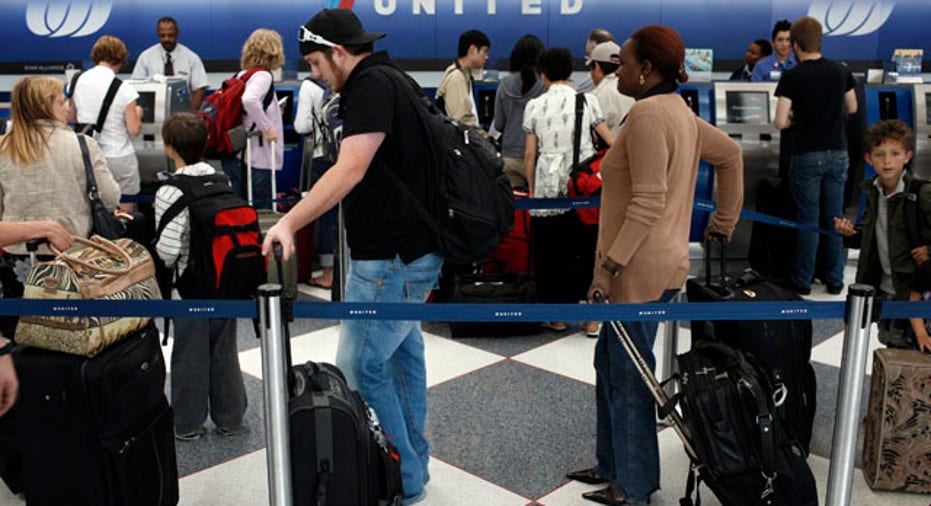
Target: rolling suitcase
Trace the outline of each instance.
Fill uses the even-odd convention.
[[[741,351],[751,354],[770,370],[772,382],[786,386],[786,399],[779,412],[780,417],[799,440],[808,454],[816,406],[816,377],[810,361],[812,344],[812,324],[810,320],[730,320],[712,321],[692,320],[691,325],[692,345],[703,340],[717,340]],[[689,279],[686,284],[688,302],[801,301],[799,296],[767,280],[751,269],[732,276],[725,274],[725,246],[722,242],[720,261],[720,276],[717,283],[712,281],[710,245],[706,245],[705,264],[706,277],[704,281]]]
[[[926,493],[931,493],[931,477],[928,473],[928,457],[931,446],[931,416],[928,411],[931,400],[931,356],[916,350],[890,349],[879,349],[874,352],[873,367],[863,448],[863,472],[868,485],[873,489]]]
[[[380,426],[374,411],[370,409],[357,391],[350,390],[342,373],[338,368],[330,364],[309,362],[295,366],[291,365],[290,335],[288,324],[292,311],[285,306],[282,312],[285,361],[288,368],[288,416],[289,420],[292,496],[294,505],[387,506],[400,506],[403,498],[399,455]],[[281,248],[275,244],[276,269],[281,276]]]
[[[786,279],[792,272],[795,255],[797,233],[795,229],[759,222],[753,222],[748,256],[751,268],[763,275],[776,280]],[[781,178],[762,178],[758,186],[756,211],[779,218],[795,221],[797,210],[789,190],[788,181]]]
[[[818,496],[815,480],[800,446],[774,416],[773,387],[762,367],[749,357],[723,343],[704,341],[691,351],[676,357],[679,372],[675,377],[680,392],[671,399],[642,356],[621,322],[608,322],[659,407],[660,416],[667,419],[682,442],[692,464],[686,484],[685,497],[679,500],[683,506],[700,505],[700,486],[703,481],[724,506],[818,506]]]
[[[14,358],[20,381],[20,396],[15,409],[16,430],[19,438],[26,498],[30,506],[56,505],[93,506],[168,506],[178,503],[178,478],[174,442],[172,412],[164,395],[165,367],[155,325],[150,322],[145,328],[123,339],[92,358],[32,348],[26,348]]]
[[[538,302],[535,283],[527,273],[507,271],[505,262],[497,260],[479,262],[472,273],[456,273],[449,299],[450,303],[512,304],[525,304]],[[449,322],[451,337],[469,337],[514,336],[531,334],[539,332],[540,326],[539,322]]]

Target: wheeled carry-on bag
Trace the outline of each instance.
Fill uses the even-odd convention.
[[[692,346],[701,341],[716,340],[754,356],[770,373],[769,381],[786,386],[786,400],[777,413],[786,428],[792,431],[808,454],[816,406],[816,376],[810,361],[812,344],[812,320],[692,320],[691,325]],[[716,282],[712,276],[710,244],[705,244],[705,280],[689,279],[686,283],[686,291],[689,302],[803,301],[801,297],[767,280],[752,269],[733,275],[727,275],[725,270],[726,244],[722,237],[719,276]]]
[[[691,469],[687,480],[685,496],[679,501],[682,506],[701,506],[700,487],[703,481],[724,506],[816,506],[818,501],[816,484],[801,447],[783,428],[778,418],[773,416],[775,409],[774,392],[765,372],[753,359],[722,343],[705,341],[696,345],[695,349],[676,357],[679,372],[674,377],[680,391],[671,400],[638,350],[621,322],[608,322],[659,406],[660,415],[667,419],[682,441],[691,462]]]
[[[285,360],[289,377],[287,381],[289,397],[287,404],[289,422],[292,495],[294,505],[337,506],[400,506],[403,498],[399,455],[380,426],[374,411],[370,409],[357,391],[350,390],[342,373],[335,365],[310,362],[295,366],[291,365],[289,321],[290,308],[283,308],[281,335],[285,341]],[[281,276],[281,247],[276,244],[274,248],[277,268]]]
[[[174,441],[172,412],[164,393],[166,369],[155,325],[151,321],[147,326],[112,345],[93,358],[27,347],[14,358],[20,381],[20,396],[15,408],[16,428],[20,443],[25,493],[29,506],[170,506],[178,503],[178,479]]]
[[[879,349],[874,352],[873,366],[863,448],[863,471],[867,484],[874,489],[924,493],[931,494],[931,478],[928,474],[927,460],[931,443],[931,417],[929,413],[929,387],[931,383],[931,356],[917,350],[893,349]]]

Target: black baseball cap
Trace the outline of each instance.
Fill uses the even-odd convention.
[[[366,31],[353,11],[346,9],[324,9],[312,17],[309,21],[299,28],[298,40],[300,44],[300,51],[302,55],[321,50],[338,45],[351,45],[368,43],[384,37],[386,33]]]

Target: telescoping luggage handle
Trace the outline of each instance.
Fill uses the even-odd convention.
[[[685,432],[683,421],[680,414],[676,411],[674,401],[669,398],[662,385],[656,378],[651,369],[637,349],[622,322],[616,321],[609,321],[612,330],[617,334],[622,345],[638,371],[643,381],[650,391],[658,405],[660,416],[669,419],[670,424],[682,442],[686,452],[693,463],[699,463],[698,456],[689,437]],[[602,293],[595,292],[593,296],[596,303],[605,303]]]
[[[721,233],[712,232],[709,239],[705,241],[705,252],[704,256],[705,270],[705,282],[708,286],[712,284],[711,266],[712,260],[711,248],[713,242],[717,242],[720,246],[720,251],[719,266],[720,286],[723,290],[727,288],[726,271],[726,261],[727,237]]]

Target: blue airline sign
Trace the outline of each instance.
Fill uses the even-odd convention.
[[[769,37],[774,21],[812,15],[825,24],[824,51],[830,58],[852,60],[888,60],[895,48],[923,48],[929,58],[926,33],[931,23],[931,3],[927,0],[259,0],[152,1],[148,0],[0,0],[0,19],[6,20],[0,38],[4,62],[41,62],[86,61],[96,37],[106,34],[117,36],[127,44],[132,59],[156,41],[155,20],[165,15],[177,18],[181,31],[180,42],[198,52],[204,60],[238,60],[244,38],[255,28],[272,28],[282,33],[290,68],[298,57],[295,39],[298,26],[323,7],[353,8],[368,30],[387,31],[388,37],[376,43],[398,59],[450,59],[455,55],[458,35],[467,29],[480,29],[492,39],[491,59],[507,57],[514,42],[525,33],[537,34],[548,46],[568,46],[578,58],[583,56],[585,37],[592,28],[605,27],[621,40],[641,26],[658,22],[679,29],[688,47],[712,48],[716,59],[742,59],[748,41]]]

